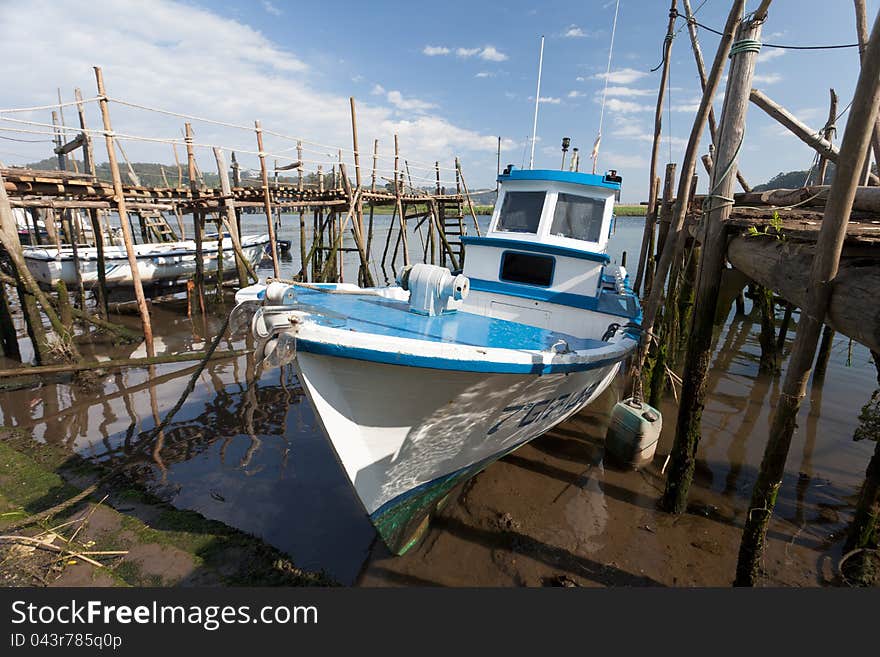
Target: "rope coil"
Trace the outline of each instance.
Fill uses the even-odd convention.
[[[752,39],[742,39],[744,40],[737,41],[733,43],[729,54],[729,59],[738,54],[752,52],[759,53],[762,45],[760,41]]]

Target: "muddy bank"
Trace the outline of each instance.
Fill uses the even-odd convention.
[[[104,482],[92,496],[50,517],[27,521],[71,498],[106,474],[105,470],[45,445],[39,447],[28,433],[0,428],[0,549],[0,586],[154,586],[231,585],[310,586],[334,584],[322,573],[305,572],[294,565],[287,556],[254,537],[191,511],[176,510],[123,476]]]
[[[671,394],[664,405],[664,429],[654,462],[640,472],[620,469],[605,458],[604,439],[611,408],[622,393],[620,381],[586,411],[495,464],[472,480],[436,519],[421,543],[403,557],[392,557],[383,545],[376,545],[358,583],[365,586],[731,586],[742,529],[781,379],[757,374],[757,329],[751,316],[733,317],[719,333],[703,424],[704,429],[688,513],[676,517],[656,509],[666,481],[662,468],[674,437],[676,406]],[[826,380],[814,381],[800,415],[791,454],[769,532],[763,586],[827,586],[844,584],[837,573],[847,529],[874,443],[852,441],[859,408],[876,384],[868,350],[837,340]]]

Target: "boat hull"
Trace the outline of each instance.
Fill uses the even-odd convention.
[[[190,241],[135,245],[136,259],[141,281],[146,284],[192,278],[196,270],[195,242]],[[37,282],[44,286],[55,286],[60,280],[69,286],[77,283],[75,264],[71,248],[67,247],[61,249],[42,247],[25,247],[23,251],[26,263]],[[119,246],[105,247],[105,276],[108,286],[129,287],[133,284],[132,273],[125,248]],[[84,284],[89,285],[98,282],[97,250],[93,247],[79,247],[78,254],[80,275]],[[269,242],[268,236],[253,236],[242,239],[242,251],[254,268],[259,263]],[[216,274],[218,267],[218,243],[214,240],[203,243],[203,262],[206,275]],[[223,268],[234,272],[234,252],[231,240],[225,237],[222,241]]]
[[[574,372],[542,375],[443,370],[373,362],[299,351],[295,362],[302,381],[343,468],[382,539],[393,552],[400,554],[412,546],[431,514],[454,487],[472,477],[494,461],[539,436],[589,404],[607,388],[619,368],[620,361]]]

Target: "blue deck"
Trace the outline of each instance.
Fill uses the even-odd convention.
[[[300,288],[296,290],[298,301],[315,312],[314,321],[325,326],[395,338],[403,338],[468,345],[477,347],[544,351],[560,340],[565,340],[572,351],[601,348],[608,344],[595,339],[579,338],[563,333],[466,312],[458,312],[432,317],[410,312],[408,303],[375,296],[344,294],[331,294]]]

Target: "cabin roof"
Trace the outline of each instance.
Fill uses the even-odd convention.
[[[569,183],[593,187],[600,187],[615,191],[620,190],[621,186],[620,182],[606,180],[604,175],[581,172],[576,172],[561,170],[533,169],[517,169],[512,167],[509,173],[499,175],[497,180],[502,183],[510,181],[548,181]]]

